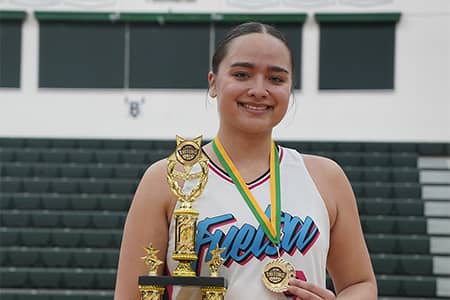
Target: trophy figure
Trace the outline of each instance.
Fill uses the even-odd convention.
[[[149,246],[144,248],[148,254],[142,258],[144,261],[148,268],[148,276],[157,276],[157,269],[159,265],[163,264],[163,261],[159,260],[156,254],[160,251],[152,247],[154,246],[150,243]],[[161,300],[165,289],[163,286],[153,285],[143,286],[139,285],[140,295],[140,300]]]
[[[193,204],[203,191],[207,183],[208,177],[208,159],[201,149],[202,136],[200,136],[192,140],[186,140],[176,135],[176,150],[167,158],[167,181],[170,189],[179,202],[179,207],[172,213],[175,220],[175,245],[172,257],[178,264],[175,269],[172,276],[157,276],[156,270],[162,262],[155,256],[158,251],[150,245],[146,247],[147,255],[142,257],[149,269],[148,276],[139,276],[139,287],[141,300],[161,300],[166,286],[173,285],[200,286],[202,291],[202,300],[222,300],[226,291],[226,282],[224,278],[218,276],[218,269],[223,263],[220,253],[225,249],[217,248],[210,252],[214,255],[209,263],[211,277],[197,277],[190,264],[198,259],[195,250],[197,223],[199,212],[193,209]],[[187,192],[179,183],[190,181],[196,184]],[[194,166],[199,168],[194,171]]]
[[[201,286],[202,298],[204,300],[223,300],[227,288],[220,286]],[[207,262],[210,272],[210,277],[218,277],[218,270],[223,263],[224,263],[224,259],[220,255],[226,248],[218,248],[218,247],[211,251],[212,256],[211,260]]]

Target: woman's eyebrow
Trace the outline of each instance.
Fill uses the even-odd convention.
[[[281,72],[289,74],[289,71],[286,69],[282,67],[278,66],[269,66],[269,70],[276,72]]]
[[[235,62],[230,65],[231,68],[234,67],[254,68],[255,68],[255,65],[251,63],[247,62]],[[278,66],[270,66],[267,68],[271,71],[276,72],[281,72],[289,74],[289,71],[286,69],[282,67]]]
[[[230,67],[238,67],[253,68],[255,67],[254,64],[247,62],[235,62],[230,65]]]

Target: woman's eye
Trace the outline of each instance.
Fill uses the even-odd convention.
[[[233,75],[235,78],[242,79],[248,78],[250,76],[245,72],[237,72],[233,73]]]
[[[275,83],[283,83],[284,81],[284,79],[280,77],[276,76],[272,76],[271,78],[270,76],[270,81],[274,82]]]

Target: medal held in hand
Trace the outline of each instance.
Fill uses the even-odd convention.
[[[274,260],[269,263],[264,267],[263,276],[263,281],[266,287],[270,290],[278,293],[285,292],[288,286],[289,278],[295,278],[295,271],[294,267],[291,263],[287,261],[282,258],[277,258],[279,259]]]

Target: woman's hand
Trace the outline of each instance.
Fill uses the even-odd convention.
[[[322,288],[314,284],[297,279],[293,278],[289,280],[289,284],[287,292],[295,297],[294,299],[303,300],[335,300],[336,296],[330,290]]]

